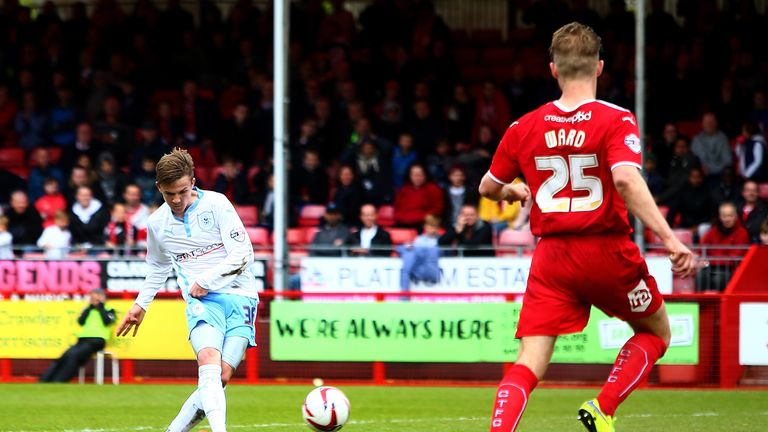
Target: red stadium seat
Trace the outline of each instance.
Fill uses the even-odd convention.
[[[246,227],[246,231],[252,244],[258,246],[269,246],[270,242],[269,233],[267,229],[263,227]]]
[[[418,236],[418,232],[414,229],[402,228],[389,228],[387,230],[391,236],[392,242],[395,245],[410,243]]]
[[[758,193],[760,198],[766,200],[768,200],[768,183],[760,183],[758,186]]]
[[[308,227],[304,229],[305,240],[304,240],[306,244],[311,244],[315,236],[319,230],[319,228],[317,227]]]
[[[256,176],[260,173],[260,167],[258,166],[253,166],[248,169],[247,174],[247,180],[249,189],[252,193],[256,193],[257,189],[255,184],[255,180]]]
[[[693,245],[693,231],[686,229],[674,229],[673,232],[676,237],[685,245]]]
[[[515,49],[507,46],[501,46],[499,47],[489,47],[484,50],[481,61],[483,65],[491,66],[510,65],[514,63],[515,59]]]
[[[378,213],[378,225],[385,227],[389,227],[393,226],[395,222],[394,217],[394,207],[390,205],[384,205],[379,208]]]
[[[195,171],[196,186],[204,188],[209,188],[213,186],[214,179],[211,178],[212,169],[207,167],[201,166],[195,166]]]
[[[683,135],[689,138],[693,138],[695,136],[700,132],[702,127],[701,125],[701,121],[697,120],[692,121],[682,121],[677,123],[678,132]]]
[[[28,168],[24,166],[15,166],[13,167],[7,167],[6,169],[10,172],[22,178],[23,179],[27,180],[29,175],[29,168]]]
[[[324,205],[307,205],[302,207],[298,223],[300,227],[310,227],[319,225],[320,221],[326,210]]]
[[[487,44],[500,44],[502,41],[502,35],[501,30],[495,29],[477,29],[472,31],[471,36],[471,41],[476,43]]]
[[[691,293],[695,292],[696,288],[696,283],[695,277],[688,277],[686,278],[675,276],[673,278],[673,283],[672,287],[675,294]]]
[[[304,228],[288,228],[286,234],[286,238],[288,245],[293,246],[298,246],[305,245],[306,234]]]
[[[506,246],[534,246],[536,241],[534,235],[528,230],[524,230],[518,231],[510,229],[506,229],[501,232],[499,239],[499,245]]]
[[[235,205],[235,209],[243,223],[246,227],[250,226],[254,226],[258,224],[258,210],[256,206],[252,205]]]
[[[454,50],[454,58],[457,64],[461,65],[472,64],[476,63],[478,58],[477,50],[473,47],[459,47]]]
[[[23,149],[19,148],[5,148],[0,150],[0,168],[21,167],[25,166],[25,154]]]

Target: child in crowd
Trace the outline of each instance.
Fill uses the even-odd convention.
[[[37,199],[35,203],[35,208],[43,219],[43,227],[46,228],[55,225],[55,215],[58,211],[62,211],[66,210],[67,204],[66,199],[59,189],[59,181],[52,177],[50,177],[45,179],[43,186],[44,195]]]
[[[420,281],[434,284],[439,281],[440,269],[438,264],[440,253],[438,242],[440,236],[441,218],[428,214],[424,219],[423,233],[417,237],[411,245],[402,245],[398,248],[398,252],[403,260],[401,272],[401,291],[407,291],[410,287],[411,281]]]
[[[54,215],[54,225],[46,227],[37,242],[37,246],[43,249],[47,259],[64,259],[69,252],[72,237],[69,228],[69,217],[63,210],[57,210]]]
[[[119,254],[123,251],[127,251],[135,245],[135,236],[136,230],[126,217],[126,209],[124,204],[120,203],[116,203],[112,205],[110,221],[104,229],[105,247],[113,249],[115,254]]]
[[[141,170],[133,175],[133,182],[140,187],[141,192],[141,202],[148,206],[154,203],[161,203],[162,199],[155,185],[155,161],[149,157],[144,157],[141,163]]]
[[[0,215],[0,259],[13,259],[14,256],[12,248],[13,238],[12,234],[8,230],[9,219],[6,216]]]

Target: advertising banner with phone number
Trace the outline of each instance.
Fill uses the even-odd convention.
[[[4,301],[0,310],[0,357],[19,359],[56,359],[66,350],[77,341],[77,334],[80,328],[76,321],[81,312],[87,305],[87,301],[60,301],[54,302]],[[119,322],[133,304],[133,300],[121,300],[107,301],[107,307],[114,308],[119,321],[113,327],[113,336],[107,343],[106,349],[116,354],[121,359],[171,360],[193,360],[195,356],[187,339],[187,329],[184,311],[186,303],[180,300],[157,300],[152,303],[136,337],[125,337],[117,338],[114,333]]]
[[[275,361],[380,361],[403,362],[513,362],[517,357],[519,342],[514,336],[521,307],[520,303],[355,303],[347,302],[318,304],[289,301],[276,301],[271,304],[270,337],[270,356]],[[628,325],[593,308],[590,320],[583,332],[559,337],[553,357],[555,363],[612,364],[619,349],[633,333]],[[660,362],[664,364],[697,364],[699,348],[699,306],[695,303],[667,303],[673,335],[671,346]]]

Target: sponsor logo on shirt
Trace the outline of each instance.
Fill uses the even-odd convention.
[[[177,262],[183,262],[201,257],[224,247],[224,243],[213,243],[215,244],[210,244],[203,247],[192,250],[191,251],[179,254],[175,257]]]
[[[208,231],[212,229],[214,225],[214,217],[212,211],[201,212],[198,216],[198,223],[201,229]]]
[[[559,123],[563,123],[574,124],[582,122],[591,120],[592,115],[592,111],[583,112],[579,111],[569,117],[560,116],[554,115],[548,115],[544,116],[544,121]]]
[[[631,311],[640,313],[645,312],[652,301],[652,294],[643,280],[638,285],[638,286],[628,293],[628,297]]]
[[[640,153],[642,148],[640,138],[636,135],[634,133],[630,133],[630,134],[626,136],[624,140],[624,144],[628,146],[632,151],[638,154]]]

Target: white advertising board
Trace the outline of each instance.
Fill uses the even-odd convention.
[[[740,303],[740,310],[739,333],[739,363],[742,365],[757,365],[764,366],[768,365],[768,303]]]
[[[301,290],[308,293],[332,292],[341,293],[364,293],[369,292],[396,293],[400,292],[400,280],[401,260],[397,258],[330,258],[306,257],[301,259]],[[509,294],[522,294],[525,290],[531,261],[530,257],[468,258],[440,258],[441,277],[437,284],[411,284],[411,292],[475,292]],[[671,264],[666,257],[648,257],[647,262],[650,273],[656,278],[660,292],[665,293],[672,293],[672,281]]]

